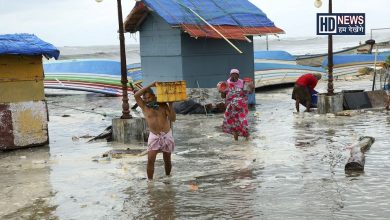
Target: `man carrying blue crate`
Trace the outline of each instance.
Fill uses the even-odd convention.
[[[138,105],[142,110],[146,121],[148,125],[150,132],[148,140],[148,152],[147,175],[149,180],[153,180],[154,169],[154,165],[157,153],[162,152],[165,167],[165,171],[166,175],[170,175],[172,166],[171,163],[171,153],[173,152],[175,145],[170,122],[174,122],[176,119],[176,114],[173,107],[173,102],[165,103],[158,103],[155,94],[151,88],[156,86],[156,82],[153,83],[145,87],[138,91],[134,95],[135,99]]]

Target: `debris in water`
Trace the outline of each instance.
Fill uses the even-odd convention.
[[[145,152],[143,149],[134,149],[126,148],[128,149],[116,150],[111,150],[107,152],[102,155],[104,157],[110,157],[118,159],[127,156],[143,156]]]
[[[194,191],[193,192],[198,190],[199,187],[197,187],[199,186],[193,183],[190,183],[189,187],[190,191]]]
[[[94,136],[87,134],[79,137],[80,138],[90,138],[94,137]]]

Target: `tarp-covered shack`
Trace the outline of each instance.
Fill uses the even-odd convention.
[[[47,105],[45,100],[43,79],[44,81],[44,75],[42,61],[42,56],[58,59],[59,54],[59,50],[52,45],[43,41],[34,35],[30,34],[9,34],[5,35],[0,35],[0,150],[6,150],[41,145],[48,143],[48,129],[47,125],[48,119]]]
[[[207,88],[215,87],[218,81],[226,80],[230,68],[238,68],[244,77],[254,78],[253,49],[253,36],[258,35],[277,34],[284,33],[281,29],[275,26],[265,13],[247,0],[201,0],[142,0],[137,2],[125,21],[125,31],[133,33],[140,31],[140,40],[141,62],[144,80],[147,83],[154,81],[186,80],[189,88],[196,88],[198,82],[200,87]],[[229,44],[228,39],[236,48]]]

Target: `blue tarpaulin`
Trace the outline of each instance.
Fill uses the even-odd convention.
[[[10,54],[13,55],[42,55],[48,58],[53,58],[58,59],[60,53],[58,49],[54,46],[40,39],[36,36],[32,34],[7,34],[5,35],[0,35],[0,55]]]
[[[267,18],[266,14],[247,0],[190,0],[143,0],[144,3],[164,19],[168,23],[171,25],[192,24],[197,25],[204,25],[204,22],[199,19],[190,9],[194,11],[207,21],[212,25],[226,25],[246,27],[271,27],[275,26],[273,22]]]

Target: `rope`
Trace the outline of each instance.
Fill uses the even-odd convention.
[[[270,34],[271,32],[272,34],[272,31],[269,27],[264,25],[264,24],[265,23],[260,20],[255,16],[254,15],[254,19],[259,23],[263,25],[262,27],[268,30]],[[243,3],[239,1],[237,1],[238,4],[243,5]],[[230,3],[226,3],[226,0],[224,0],[227,5],[228,4]],[[263,11],[265,18],[266,16],[266,15]],[[252,26],[250,27],[254,27],[256,26]],[[267,34],[265,35],[270,35],[268,34]],[[269,19],[268,16],[267,18]],[[273,34],[275,34],[274,32]]]
[[[215,31],[226,41],[235,49],[241,54],[244,53],[238,48],[221,33],[213,26],[210,24],[203,18],[197,13],[192,9],[182,4],[177,2],[177,3],[185,8],[186,8],[196,15],[198,17],[204,22],[211,28]]]
[[[198,30],[203,31],[201,32],[207,33],[207,31],[205,29],[198,25],[199,20],[196,20],[192,14],[187,11],[189,10],[184,10],[183,12],[187,15],[186,17],[190,19],[191,22],[188,23],[191,23],[192,22],[194,26],[196,26]],[[182,25],[186,28],[188,29],[186,30],[192,30],[182,22],[181,25]],[[196,5],[194,5],[191,1],[190,3],[196,8],[197,8]],[[179,0],[177,0],[176,3],[178,3],[180,6]],[[196,35],[194,34],[193,34],[194,36]]]
[[[175,20],[176,20],[177,24],[183,25],[183,26],[187,28],[187,30],[191,30],[191,29],[187,27],[189,26],[187,26],[177,18],[169,12],[170,11],[166,9],[159,1],[160,0],[156,0],[156,2],[160,7],[162,10],[166,12],[169,16]],[[201,30],[197,24],[196,21],[195,23],[199,30]]]
[[[237,26],[241,31],[241,32],[245,39],[249,42],[251,42],[251,40],[245,36],[245,27],[242,26],[240,22],[236,20],[233,16],[230,16],[232,19],[233,20],[238,24]],[[225,14],[229,15],[224,9],[224,8],[219,5],[215,2],[213,0],[213,2],[218,8],[224,12],[225,12]],[[231,5],[227,2],[229,1],[224,1],[225,4],[230,6]],[[223,31],[223,29],[219,24],[219,26]]]
[[[65,108],[65,109],[69,109],[76,110],[82,112],[92,113],[94,114],[101,115],[105,117],[107,116],[114,117],[118,117],[118,115],[112,115],[104,113],[100,113],[98,112],[92,111],[81,109],[75,108],[73,107],[60,105],[52,103],[47,103],[50,105],[52,105]]]

